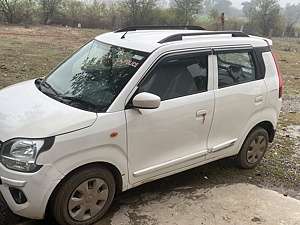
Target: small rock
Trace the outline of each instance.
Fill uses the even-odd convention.
[[[256,217],[254,217],[254,218],[250,220],[253,222],[260,222],[261,221],[260,218]]]

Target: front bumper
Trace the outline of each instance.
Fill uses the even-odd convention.
[[[43,219],[45,212],[46,207],[49,199],[53,190],[63,177],[63,176],[56,168],[51,165],[45,165],[38,171],[34,173],[23,173],[10,170],[6,168],[0,163],[0,192],[2,193],[4,200],[10,209],[16,214],[25,217],[35,219]],[[14,192],[16,190],[23,194],[23,198],[21,202],[19,202]]]

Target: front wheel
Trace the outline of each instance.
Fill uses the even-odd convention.
[[[50,203],[51,210],[54,217],[61,225],[87,225],[92,224],[99,220],[103,216],[110,206],[114,197],[115,191],[115,184],[114,177],[108,169],[98,166],[89,166],[75,171],[60,184],[55,191]]]
[[[248,169],[253,168],[260,162],[264,155],[267,149],[268,145],[269,136],[266,130],[260,127],[256,127],[258,128],[253,129],[244,142],[242,147],[240,151],[236,157],[235,158],[237,165],[243,168]]]

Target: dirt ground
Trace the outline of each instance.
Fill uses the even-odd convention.
[[[167,225],[196,225],[231,224],[242,225],[246,224],[287,225],[300,225],[300,201],[283,194],[262,187],[254,181],[255,178],[243,176],[226,176],[222,179],[215,179],[206,175],[205,168],[197,168],[143,185],[125,192],[117,196],[108,212],[96,225],[158,225],[162,224]],[[10,225],[59,225],[51,218],[40,220],[29,220],[15,217],[11,217]],[[231,163],[231,159],[225,159],[217,162],[214,165],[217,170]],[[248,183],[234,183],[239,180]]]
[[[49,26],[51,25],[40,25],[26,26],[10,24],[1,24],[0,22],[0,32],[12,33],[25,34],[46,35],[55,35],[76,36],[93,36],[98,35],[101,33],[106,32],[105,30],[95,29],[83,29],[57,25]]]
[[[214,187],[206,187],[184,186],[185,182],[175,188],[169,189],[156,188],[152,190],[147,191],[141,188],[127,192],[117,197],[112,206],[110,211],[98,222],[94,225],[162,225],[198,225],[202,224],[207,225],[217,225],[229,224],[242,225],[247,224],[284,225],[300,225],[300,201],[294,199],[280,194],[274,191],[261,188],[254,185],[242,183],[226,185],[218,185]],[[40,221],[28,220],[20,223],[17,225],[40,225],[50,224],[57,225],[54,221],[49,220]]]
[[[278,186],[277,187],[262,178],[262,172],[257,169],[247,170],[241,170],[235,167],[232,158],[227,158],[218,161],[143,185],[125,192],[117,196],[108,212],[97,225],[147,225],[162,224],[183,225],[202,224],[206,225],[215,224],[234,224],[241,225],[253,223],[271,225],[283,224],[294,225],[300,225],[300,217],[299,213],[300,201],[300,196],[299,189],[290,189]],[[3,217],[2,224],[11,225],[59,225],[50,217],[44,220],[29,220],[13,215],[10,211],[6,210],[6,216]],[[232,170],[238,170],[234,174]]]

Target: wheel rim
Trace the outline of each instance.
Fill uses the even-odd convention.
[[[247,159],[248,163],[253,164],[257,162],[263,157],[266,147],[266,138],[263,136],[257,136],[251,143],[248,148],[247,155]]]
[[[86,180],[82,183],[75,189],[70,198],[68,204],[68,210],[71,217],[75,220],[80,221],[84,221],[92,218],[98,214],[102,209],[107,201],[109,196],[108,186],[106,182],[99,178],[94,178]]]

